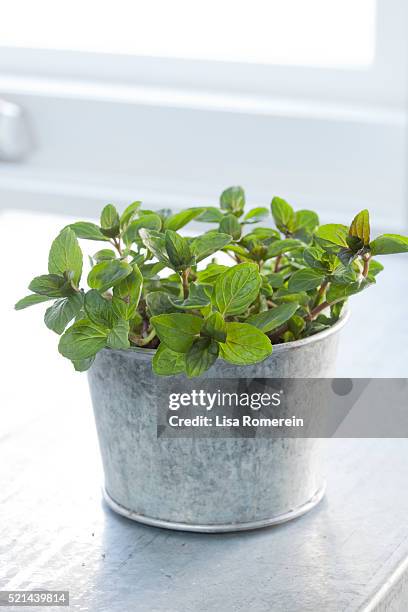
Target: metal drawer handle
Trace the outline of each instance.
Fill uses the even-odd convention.
[[[23,160],[33,150],[33,140],[25,114],[22,108],[16,104],[0,98],[0,160],[5,161],[14,162]]]

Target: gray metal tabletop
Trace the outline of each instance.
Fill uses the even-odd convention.
[[[97,612],[237,612],[243,610],[285,612],[379,610],[408,610],[408,444],[406,439],[334,439],[328,441],[328,489],[324,501],[309,514],[290,523],[253,532],[211,535],[175,532],[139,525],[112,513],[101,500],[102,475],[86,377],[73,372],[70,364],[56,354],[57,337],[42,327],[38,311],[13,312],[10,305],[25,293],[25,282],[45,267],[50,233],[60,225],[60,219],[13,213],[0,215],[4,249],[12,254],[17,225],[18,239],[28,250],[10,257],[2,275],[6,290],[1,303],[2,339],[2,385],[0,445],[0,588],[4,590],[44,588],[70,591],[70,610]],[[352,300],[352,317],[342,336],[338,365],[339,376],[406,377],[408,365],[408,324],[405,302],[408,291],[407,262],[401,258],[392,256],[376,287]]]

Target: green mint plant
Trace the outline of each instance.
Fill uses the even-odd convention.
[[[143,209],[140,202],[131,203],[120,215],[112,203],[104,207],[98,225],[81,221],[65,227],[52,243],[48,261],[48,273],[34,278],[29,285],[31,293],[16,304],[17,311],[42,302],[52,302],[45,311],[44,321],[47,327],[60,335],[59,352],[71,361],[78,372],[88,369],[99,351],[105,348],[131,350],[139,347],[157,349],[153,358],[153,369],[156,374],[165,376],[185,373],[188,377],[200,376],[219,358],[238,365],[255,364],[271,355],[274,344],[305,338],[330,327],[337,321],[348,298],[375,284],[377,275],[384,267],[373,257],[408,251],[408,237],[388,233],[371,239],[369,214],[366,209],[356,215],[350,226],[335,224],[320,225],[317,214],[309,210],[294,210],[284,199],[273,197],[271,208],[257,207],[245,212],[245,193],[241,187],[231,187],[221,194],[219,207],[196,207],[172,215],[170,211],[155,212]],[[90,268],[87,278],[87,288],[81,288],[83,256],[78,239],[100,242],[102,247],[89,258]],[[210,224],[214,228],[192,237],[180,235],[179,231],[193,220]],[[219,262],[219,252],[227,253],[233,265],[227,266]],[[259,226],[271,213],[275,227]]]

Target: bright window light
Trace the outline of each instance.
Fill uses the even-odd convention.
[[[373,62],[375,50],[375,18],[376,0],[207,0],[203,1],[185,0],[74,0],[65,3],[51,0],[14,0],[3,5],[0,23],[0,46],[71,50],[161,57],[291,65],[328,66],[367,66]]]

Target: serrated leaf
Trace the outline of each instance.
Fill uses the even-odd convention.
[[[347,284],[349,285],[331,283],[328,290],[326,294],[326,299],[330,304],[334,304],[337,302],[342,301],[355,294],[360,292],[373,285],[375,281],[368,279],[364,279],[360,282],[355,282]]]
[[[282,287],[284,283],[284,280],[282,276],[278,273],[268,273],[265,278],[266,278],[271,287],[275,289],[278,288]]]
[[[141,238],[140,235],[140,230],[145,229],[154,231],[158,231],[161,229],[162,223],[161,217],[155,213],[150,213],[142,216],[138,219],[130,222],[123,234],[122,238],[126,245],[130,245],[135,242],[137,243]]]
[[[107,337],[107,346],[112,349],[126,349],[130,347],[130,343],[128,338],[129,332],[129,322],[121,319],[114,324]]]
[[[321,248],[328,252],[336,254],[339,250],[339,247],[349,248],[347,240],[348,236],[348,230],[347,226],[339,224],[327,224],[319,227],[315,235],[315,239]]]
[[[317,214],[313,211],[309,210],[299,210],[295,212],[295,222],[296,230],[304,229],[308,232],[312,233],[318,228],[319,224],[319,218]]]
[[[109,241],[109,238],[103,234],[102,234],[101,230],[97,225],[93,223],[80,221],[69,225],[68,227],[72,229],[77,237],[78,238],[91,240],[102,241]]]
[[[170,300],[175,307],[179,309],[200,309],[205,307],[209,305],[211,301],[211,297],[208,293],[211,288],[207,288],[202,285],[198,285],[192,282],[189,287],[189,293],[188,298],[184,299],[175,299],[170,296]]]
[[[190,208],[174,214],[170,215],[165,221],[164,225],[164,229],[168,229],[170,230],[177,231],[202,214],[205,210],[205,208]]]
[[[283,199],[279,197],[274,197],[271,203],[271,210],[273,218],[275,222],[276,227],[282,232],[286,234],[291,233],[295,228],[295,214],[293,208]]]
[[[273,242],[268,247],[267,254],[267,258],[275,257],[291,251],[300,247],[302,244],[299,240],[295,239],[286,239],[282,240],[277,240]]]
[[[178,353],[173,351],[163,344],[160,344],[153,358],[152,364],[154,373],[158,375],[165,376],[176,375],[185,372],[185,361],[186,357],[185,353]]]
[[[187,239],[181,236],[177,232],[170,230],[165,230],[165,245],[167,254],[172,268],[177,271],[185,270],[195,264],[194,257]]]
[[[319,248],[315,247],[304,248],[303,257],[306,264],[311,268],[313,268],[322,272],[327,272],[329,268],[327,260],[324,259],[325,252]]]
[[[227,337],[226,342],[220,344],[220,356],[225,360],[237,365],[250,365],[262,361],[272,353],[272,346],[269,338],[261,331],[252,325],[245,323],[238,323],[232,322],[227,324]]]
[[[110,249],[102,249],[97,252],[93,255],[93,259],[97,262],[108,260],[117,258],[116,257],[116,255],[114,251]]]
[[[106,299],[96,290],[90,290],[85,294],[84,303],[84,308],[88,318],[98,325],[101,325],[105,327],[112,327],[115,318],[113,313],[111,301]]]
[[[385,234],[378,237],[370,243],[370,248],[372,255],[381,255],[401,253],[408,252],[408,237],[400,235],[392,234]]]
[[[243,313],[256,298],[259,292],[261,284],[261,277],[256,264],[248,263],[243,263],[230,268],[217,278],[213,295],[213,303],[222,315],[234,315]]]
[[[115,285],[128,276],[132,271],[132,266],[124,261],[116,260],[110,260],[108,261],[103,261],[95,265],[88,274],[88,285],[92,288],[103,292]]]
[[[228,266],[222,265],[216,263],[212,263],[207,265],[205,269],[197,272],[197,280],[201,283],[213,283],[217,278],[221,274],[230,268]]]
[[[36,294],[32,294],[26,296],[18,301],[14,306],[15,310],[21,310],[33,305],[41,303],[48,301],[53,298],[43,295]]]
[[[245,193],[243,188],[239,186],[233,186],[223,191],[220,197],[220,205],[221,209],[225,210],[234,214],[239,217],[244,212],[245,204]]]
[[[107,204],[103,209],[100,218],[101,233],[105,235],[111,237],[115,237],[118,235],[120,228],[120,220],[118,212],[113,204]]]
[[[150,315],[153,316],[178,312],[178,310],[171,301],[168,293],[164,291],[155,291],[147,294],[145,298]]]
[[[221,233],[228,234],[235,240],[239,240],[241,236],[241,232],[242,230],[241,225],[235,215],[229,213],[224,216],[221,221],[219,226],[219,230]]]
[[[205,321],[201,331],[201,335],[210,337],[219,342],[225,342],[226,338],[227,331],[226,324],[221,314],[217,312],[213,312]]]
[[[219,251],[229,244],[232,239],[230,235],[221,233],[214,230],[195,238],[190,244],[191,252],[195,255],[197,263]]]
[[[97,325],[88,319],[83,319],[75,323],[64,332],[60,339],[58,347],[60,353],[65,357],[73,361],[78,361],[91,358],[100,350],[106,346],[106,341],[109,331],[108,329]]]
[[[81,360],[73,360],[72,363],[76,371],[81,372],[87,371],[90,368],[94,361],[95,357],[94,356],[89,358]]]
[[[219,351],[219,345],[213,340],[209,338],[200,338],[195,340],[186,355],[185,366],[185,370],[188,377],[198,377],[210,368],[214,364],[218,357]]]
[[[195,337],[200,333],[203,323],[203,318],[188,314],[174,313],[176,314],[164,314],[152,317],[151,322],[160,340],[171,349],[177,352],[186,353],[190,348]]]
[[[143,276],[137,264],[131,264],[131,272],[121,281],[115,285],[113,292],[114,296],[117,296],[121,298],[126,299],[136,307],[138,306],[143,288]]]
[[[73,272],[73,281],[77,287],[81,278],[83,261],[82,252],[79,246],[77,238],[74,231],[69,227],[65,227],[53,242],[49,253],[48,264],[48,270],[50,274],[64,275],[64,273]]]
[[[50,274],[46,275],[42,275],[34,278],[29,285],[28,288],[35,293],[40,295],[47,296],[50,298],[64,297],[74,293],[71,284],[62,276],[55,274]]]
[[[125,229],[133,217],[137,212],[141,206],[141,202],[139,201],[135,201],[126,207],[122,214],[120,218],[120,227]]]
[[[325,277],[325,273],[319,270],[312,268],[306,268],[296,271],[289,279],[288,286],[288,290],[292,292],[296,292],[307,291],[314,289],[321,285]]]
[[[224,215],[219,208],[213,207],[206,207],[202,213],[195,219],[200,222],[213,223],[219,223]]]
[[[257,207],[250,210],[244,217],[242,222],[245,224],[257,223],[262,221],[269,216],[269,212],[268,208],[262,207]]]
[[[288,322],[288,326],[289,330],[294,336],[297,339],[305,328],[306,324],[305,320],[301,317],[297,315],[293,315]]]
[[[353,220],[350,226],[349,231],[349,235],[356,238],[360,239],[365,246],[369,245],[370,241],[370,228],[369,211],[366,209],[358,213]]]
[[[169,259],[167,254],[165,242],[164,235],[156,231],[146,229],[142,228],[139,232],[139,234],[145,247],[150,250],[157,259],[167,265],[169,264]]]
[[[268,333],[278,328],[289,320],[295,313],[299,306],[298,302],[291,302],[293,303],[284,304],[274,307],[267,311],[250,316],[246,321],[249,324],[254,326],[263,332]]]
[[[59,334],[63,333],[66,327],[81,311],[83,304],[83,295],[78,293],[74,295],[56,300],[53,305],[48,308],[45,313],[44,318],[45,325],[51,330]]]

